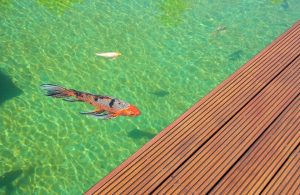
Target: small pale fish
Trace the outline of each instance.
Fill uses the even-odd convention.
[[[99,52],[101,53],[96,53],[97,56],[105,57],[106,58],[113,58],[113,59],[118,57],[122,55],[120,52]]]
[[[225,33],[227,29],[227,27],[223,25],[221,25],[217,27],[211,34],[213,36],[217,36],[217,35]]]

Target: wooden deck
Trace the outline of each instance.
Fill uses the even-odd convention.
[[[206,96],[145,145],[132,156],[94,186],[85,193],[87,194],[202,194],[206,193],[217,194],[274,194],[300,194],[300,74],[300,20],[293,26]]]

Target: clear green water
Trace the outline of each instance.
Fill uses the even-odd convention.
[[[49,1],[45,0],[0,0],[1,25],[0,40],[0,188],[0,194],[81,194],[116,167],[222,81],[299,19],[300,1],[295,0],[243,1],[226,0],[222,1],[170,0],[145,1],[105,0],[100,1],[64,0]],[[137,106],[142,112],[142,116],[135,118],[121,117],[113,120],[103,121],[90,117],[80,115],[79,111],[90,111],[91,107],[82,103],[70,103],[57,99],[52,99],[45,96],[38,86],[43,83],[51,83],[88,92],[113,96],[127,101]],[[115,60],[108,60],[97,57],[95,53],[101,51],[121,51],[124,55]]]

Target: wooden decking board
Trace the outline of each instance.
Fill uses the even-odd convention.
[[[298,161],[298,163],[293,167],[292,168],[294,169],[293,172],[291,171],[289,176],[286,179],[290,182],[286,184],[284,189],[279,193],[284,194],[300,194],[300,178],[299,174],[300,170],[300,161]],[[299,152],[298,155],[299,157]]]
[[[236,182],[234,186],[231,186],[231,188],[227,185],[226,187],[222,186],[223,191],[221,193],[225,193],[229,191],[232,193],[238,193],[231,189],[233,188],[236,190],[241,190],[241,188],[245,194],[246,191],[239,185],[243,184],[243,185],[247,183],[241,183],[242,181],[246,182],[245,179],[249,180],[251,178],[251,174],[253,178],[254,177],[253,173],[258,173],[256,174],[255,175],[256,179],[255,181],[255,177],[251,182],[256,181],[263,178],[263,180],[256,183],[257,184],[259,184],[259,186],[253,187],[249,182],[249,186],[247,186],[247,188],[252,187],[251,190],[256,190],[262,187],[263,189],[263,185],[268,181],[268,178],[259,177],[259,175],[263,175],[267,177],[271,177],[272,175],[271,173],[267,172],[260,172],[261,169],[266,168],[270,171],[277,171],[272,166],[280,166],[280,164],[275,163],[271,162],[271,158],[273,158],[269,156],[272,154],[272,149],[274,148],[269,148],[270,152],[271,153],[263,154],[258,153],[254,155],[258,158],[254,158],[250,159],[248,163],[252,163],[254,164],[252,167],[248,165],[243,164],[243,166],[249,167],[245,170],[246,169],[242,169],[246,167],[239,167],[239,169],[235,169],[236,176],[230,175],[235,178],[231,179],[230,177],[228,181],[234,181],[232,183]],[[296,139],[290,135],[286,135],[286,137],[284,138],[291,139]],[[228,176],[221,180],[228,183],[226,184],[230,184],[227,181]],[[279,155],[278,159],[273,159],[275,160],[282,161],[284,157],[280,158],[280,156]],[[292,140],[295,141],[290,143],[296,144],[296,140]],[[267,164],[271,164],[270,167],[267,167]],[[262,141],[269,141],[267,140],[263,140],[262,138]],[[211,192],[213,193],[216,191],[214,190]],[[255,171],[253,172],[248,173],[250,172],[249,171]],[[239,176],[242,178],[235,177]],[[283,148],[279,148],[278,150],[279,150]],[[292,121],[290,122],[294,122],[296,121]],[[270,158],[266,158],[266,157],[270,157]],[[297,128],[299,128],[298,125]],[[285,141],[287,140],[282,140]],[[282,155],[284,154],[279,154]],[[241,172],[238,171],[240,170]],[[243,173],[244,175],[241,174]]]
[[[295,101],[293,101],[280,117],[269,127],[262,137],[257,140],[256,144],[251,147],[248,152],[228,173],[211,192],[214,194],[241,194],[239,193],[248,194],[259,194],[275,173],[290,155],[293,150],[300,142],[300,132],[296,130],[300,128],[300,120],[299,115],[297,118],[297,113],[299,113],[300,99],[299,94]]]
[[[293,178],[297,178],[298,176],[298,180],[292,181],[286,185],[286,188],[279,193],[284,194],[300,194],[300,183],[299,172],[300,170],[298,169],[297,173],[296,171],[293,175],[290,176]],[[299,169],[299,166],[300,162],[298,162],[298,167]]]
[[[169,182],[171,173],[177,172],[189,162],[203,148],[221,132],[218,132],[235,119],[236,115],[246,108],[248,103],[253,101],[257,94],[262,92],[273,81],[275,77],[281,78],[282,71],[288,67],[292,60],[296,58],[300,52],[300,42],[299,38],[300,32],[300,22],[298,21],[294,26],[278,38],[266,48],[206,96],[149,142],[138,151],[131,157],[89,190],[86,194],[99,193],[104,193],[108,194],[117,193],[149,193],[156,189],[161,190],[163,186]],[[295,92],[295,89],[289,88],[284,89],[288,93]],[[276,85],[275,88],[270,87],[270,91],[276,89]],[[281,107],[287,104],[282,103]],[[282,96],[277,99],[282,100]],[[246,148],[240,148],[241,151]],[[297,83],[297,80],[292,81]],[[239,123],[247,125],[242,122]]]
[[[259,192],[263,189],[263,185],[266,185],[266,181],[271,178],[271,176],[275,173],[279,166],[286,158],[293,150],[293,148],[295,148],[299,142],[299,134],[293,134],[295,137],[288,136],[287,139],[289,139],[289,143],[283,143],[281,144],[286,144],[285,146],[281,145],[279,149],[280,153],[281,151],[279,158],[273,161],[270,159],[264,159],[268,161],[263,161],[264,165],[259,169],[265,173],[257,180],[255,180],[255,177],[259,177],[257,175],[248,178],[247,178],[246,182],[250,182],[248,186],[243,185],[242,191],[246,191],[251,194],[252,193]],[[296,131],[295,130],[300,128],[299,123],[297,126],[293,126],[294,128],[294,132]],[[237,191],[241,191],[240,189]],[[299,110],[296,111],[299,112]],[[297,123],[297,121],[294,122]],[[299,122],[299,117],[298,120]]]
[[[262,192],[263,195],[268,194],[300,194],[300,185],[299,187],[300,179],[299,173],[300,171],[300,165],[299,167],[300,161],[300,145],[298,145],[294,152],[291,154],[287,161],[282,167],[271,181]]]
[[[300,79],[300,65],[299,67],[300,57],[291,68],[295,71],[291,77],[288,73],[290,69],[285,70],[285,74],[281,74],[269,87],[264,90],[253,100],[253,104],[249,103],[238,116],[229,121],[230,122],[210,140],[198,151],[175,173],[162,184],[158,190],[162,189],[161,193],[185,193],[188,191],[180,191],[185,189],[189,189],[197,193],[205,193],[201,190],[209,190],[213,183],[218,180],[217,176],[221,177],[224,172],[230,167],[241,154],[248,148],[273,120],[291,101],[299,93]],[[246,143],[241,143],[241,140],[245,140],[248,139]],[[264,118],[261,118],[264,114],[268,115]],[[257,130],[253,132],[248,131],[252,129]],[[168,187],[172,190],[167,191]],[[272,94],[272,88],[275,87]],[[256,128],[253,124],[258,126]],[[179,179],[181,181],[177,183]]]
[[[138,169],[134,169],[134,174],[130,173],[134,176],[132,183],[126,177],[126,180],[123,180],[122,187],[115,193],[125,193],[130,192],[132,188],[139,189],[136,187],[142,185],[145,190],[150,183],[151,179],[157,181],[158,183],[165,179],[160,177],[159,178],[159,174],[165,176],[164,172],[173,172],[168,170],[171,169],[175,170],[175,164],[179,164],[184,161],[183,154],[184,151],[186,154],[186,158],[193,153],[194,146],[202,145],[196,142],[187,144],[186,145],[184,139],[188,139],[196,137],[194,133],[199,133],[193,131],[193,129],[189,128],[186,130],[182,128],[180,132],[176,135],[178,139],[174,139],[172,136],[169,140],[165,140],[165,143],[168,143],[168,145],[160,147],[156,150],[153,151],[153,154],[149,155],[151,159],[149,164],[147,164],[147,167],[152,169]],[[284,56],[280,59],[273,63],[268,63],[273,66],[267,70],[273,70],[272,68],[276,66],[277,63],[289,63],[292,57],[299,53],[299,50],[297,46],[298,41],[294,41],[294,52],[288,51],[285,53],[292,55],[284,58]],[[214,121],[215,116],[208,121],[214,125],[218,124]],[[206,116],[205,116],[201,112],[202,116],[197,116],[197,118],[204,120]],[[206,137],[207,140],[210,135],[214,133],[212,130],[205,131],[211,134]],[[156,168],[163,166],[162,163],[170,168],[163,167],[162,170]],[[181,145],[181,143],[185,144],[186,146],[191,148],[193,150],[188,150],[185,146]],[[203,121],[197,122],[204,126],[208,126],[207,124],[203,125]],[[263,79],[271,79],[272,76],[268,77],[263,77]],[[252,97],[247,95],[245,96],[248,100]],[[187,122],[188,126],[194,124],[191,122]],[[204,143],[206,140],[204,139],[199,139]],[[176,147],[175,149],[168,146],[171,145]],[[233,115],[236,112],[227,112]],[[172,153],[172,151],[177,152],[177,154],[181,154],[180,156],[175,153]],[[189,135],[183,137],[183,134],[189,134]],[[145,192],[149,192],[154,189],[150,189]],[[140,180],[138,175],[143,176]],[[283,69],[278,70],[278,68],[276,74]],[[218,126],[223,125],[224,121]],[[238,105],[242,107],[243,103]],[[188,133],[192,131],[192,135]],[[222,101],[220,104],[223,106]],[[260,73],[263,71],[259,71],[259,75]],[[256,94],[252,92],[254,96]],[[232,110],[232,107],[228,108]],[[226,113],[226,110],[222,112]],[[149,176],[150,173],[153,176]],[[126,191],[122,191],[126,188]],[[133,194],[136,191],[132,191]],[[282,50],[281,52],[285,54]],[[260,86],[259,84],[255,86]],[[231,95],[234,93],[230,93]],[[171,159],[168,157],[172,157]]]

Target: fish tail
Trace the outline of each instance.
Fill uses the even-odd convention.
[[[49,84],[43,84],[42,83],[41,88],[46,91],[46,96],[50,96],[56,98],[64,98],[74,96],[74,93],[75,91],[71,89],[67,89],[63,87],[57,85]]]

